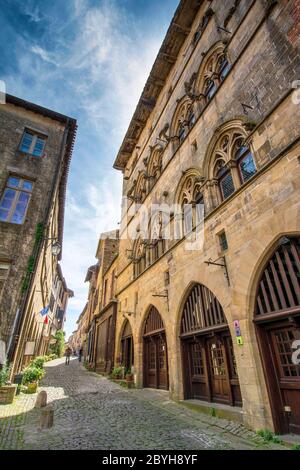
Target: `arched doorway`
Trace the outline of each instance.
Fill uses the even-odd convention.
[[[181,335],[185,398],[189,399],[193,398],[207,401],[240,406],[242,401],[231,337],[228,325],[221,306],[214,294],[206,287],[200,284],[195,284],[191,290],[184,304],[181,322]]]
[[[131,369],[134,363],[134,346],[131,326],[128,320],[126,320],[123,330],[121,340],[121,363],[125,368],[126,369]]]
[[[300,366],[294,354],[297,339],[300,340],[300,237],[282,237],[278,242],[274,252],[264,267],[257,288],[254,316],[261,354],[263,359],[263,366],[268,388],[275,429],[277,433],[295,433],[300,434]]]
[[[167,390],[169,385],[168,382],[168,368],[167,349],[167,345],[164,325],[161,317],[156,308],[152,306],[149,311],[145,322],[143,334],[143,347],[144,355],[143,360],[144,382],[144,387],[157,388]]]

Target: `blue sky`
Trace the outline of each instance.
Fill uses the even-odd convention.
[[[65,218],[63,256],[62,267],[69,287],[75,291],[75,296],[69,303],[66,331],[68,336],[76,327],[76,320],[87,299],[87,287],[83,280],[88,266],[95,263],[95,253],[100,232],[115,229],[120,218],[121,188],[121,173],[112,169],[113,162],[125,133],[141,92],[172,17],[178,4],[177,0],[0,0],[0,48],[1,52],[0,77],[6,84],[7,92],[78,119],[79,128],[69,176]]]

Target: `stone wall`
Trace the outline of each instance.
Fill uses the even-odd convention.
[[[169,123],[167,135],[171,140],[162,144],[162,174],[142,203],[147,207],[154,203],[176,203],[177,190],[186,170],[194,169],[208,182],[211,151],[222,126],[234,120],[247,129],[247,139],[254,157],[257,174],[241,187],[227,200],[218,205],[205,193],[206,214],[204,226],[204,245],[199,251],[187,251],[184,240],[168,243],[166,253],[134,280],[133,260],[128,255],[134,248],[134,242],[125,236],[125,231],[138,225],[137,215],[123,213],[120,234],[120,250],[118,266],[118,289],[119,311],[135,311],[134,315],[128,318],[132,328],[135,346],[135,369],[137,373],[137,386],[143,386],[143,360],[142,337],[145,317],[151,304],[157,308],[164,322],[168,348],[170,394],[173,399],[183,399],[183,376],[179,335],[179,328],[183,304],[190,287],[196,282],[202,283],[215,294],[222,306],[230,328],[233,334],[233,320],[239,320],[245,345],[239,346],[233,342],[243,400],[243,412],[245,423],[256,428],[273,428],[273,422],[253,323],[254,299],[257,281],[266,258],[282,234],[300,234],[300,159],[300,107],[293,98],[293,81],[300,78],[299,41],[296,32],[299,1],[280,1],[272,7],[270,2],[263,1],[251,2],[242,1],[225,27],[231,34],[216,28],[223,25],[234,2],[214,2],[210,5],[214,13],[196,46],[192,43],[194,34],[205,12],[205,6],[201,7],[193,26],[137,144],[137,149],[130,158],[124,171],[124,197],[128,194],[142,172],[162,129]],[[186,94],[186,83],[199,71],[208,51],[219,41],[224,41],[227,47],[231,70],[207,106],[197,115],[195,124],[180,145],[172,138],[172,122],[178,103]],[[222,253],[217,235],[223,230],[227,233],[228,248],[226,255],[230,285],[225,278],[223,268],[204,264],[209,259],[217,259]],[[120,356],[120,338],[125,319],[119,312],[117,317],[115,358]],[[169,272],[170,282],[166,287],[165,272]],[[166,289],[169,297],[156,297]]]
[[[7,342],[22,298],[22,282],[26,274],[29,260],[34,248],[37,226],[39,224],[45,224],[46,212],[53,196],[52,191],[56,183],[55,176],[56,169],[60,158],[63,135],[65,126],[59,122],[18,106],[8,104],[0,106],[0,151],[1,155],[0,164],[0,193],[2,197],[8,176],[11,174],[30,179],[34,184],[33,191],[24,223],[20,225],[4,222],[0,222],[0,259],[11,262],[11,267],[0,298],[0,338]],[[39,132],[47,137],[45,156],[36,158],[19,152],[19,147],[25,127]]]

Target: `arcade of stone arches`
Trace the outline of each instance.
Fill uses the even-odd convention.
[[[275,430],[279,433],[300,433],[300,364],[293,362],[293,348],[295,341],[300,340],[300,236],[283,236],[277,240],[276,245],[261,267],[259,280],[253,288],[255,292],[255,305],[253,315],[253,321],[272,412]],[[194,283],[190,288],[181,308],[180,331],[181,356],[183,374],[184,398],[241,407],[242,397],[233,345],[235,340],[232,336],[222,307],[218,299],[208,287],[201,284]],[[143,386],[168,390],[169,384],[167,336],[164,323],[159,311],[153,305],[148,308],[142,329],[143,371]],[[134,341],[129,319],[124,322],[121,334],[121,362],[127,368],[134,366]]]

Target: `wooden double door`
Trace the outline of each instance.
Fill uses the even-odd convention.
[[[262,325],[259,327],[260,333],[260,344],[263,351],[265,371],[268,379],[268,383],[272,404],[272,409],[274,417],[276,432],[281,433],[289,433],[300,434],[300,318],[288,321],[289,320]]]
[[[163,389],[167,390],[169,386],[168,379],[168,370],[167,347],[166,338],[165,333],[160,333],[158,334],[144,337],[143,343],[144,351],[144,387]]]
[[[231,337],[229,331],[224,333],[218,333],[211,336],[197,336],[182,341],[183,357],[183,366],[185,377],[185,398],[190,398],[237,406],[241,406],[242,401]]]

